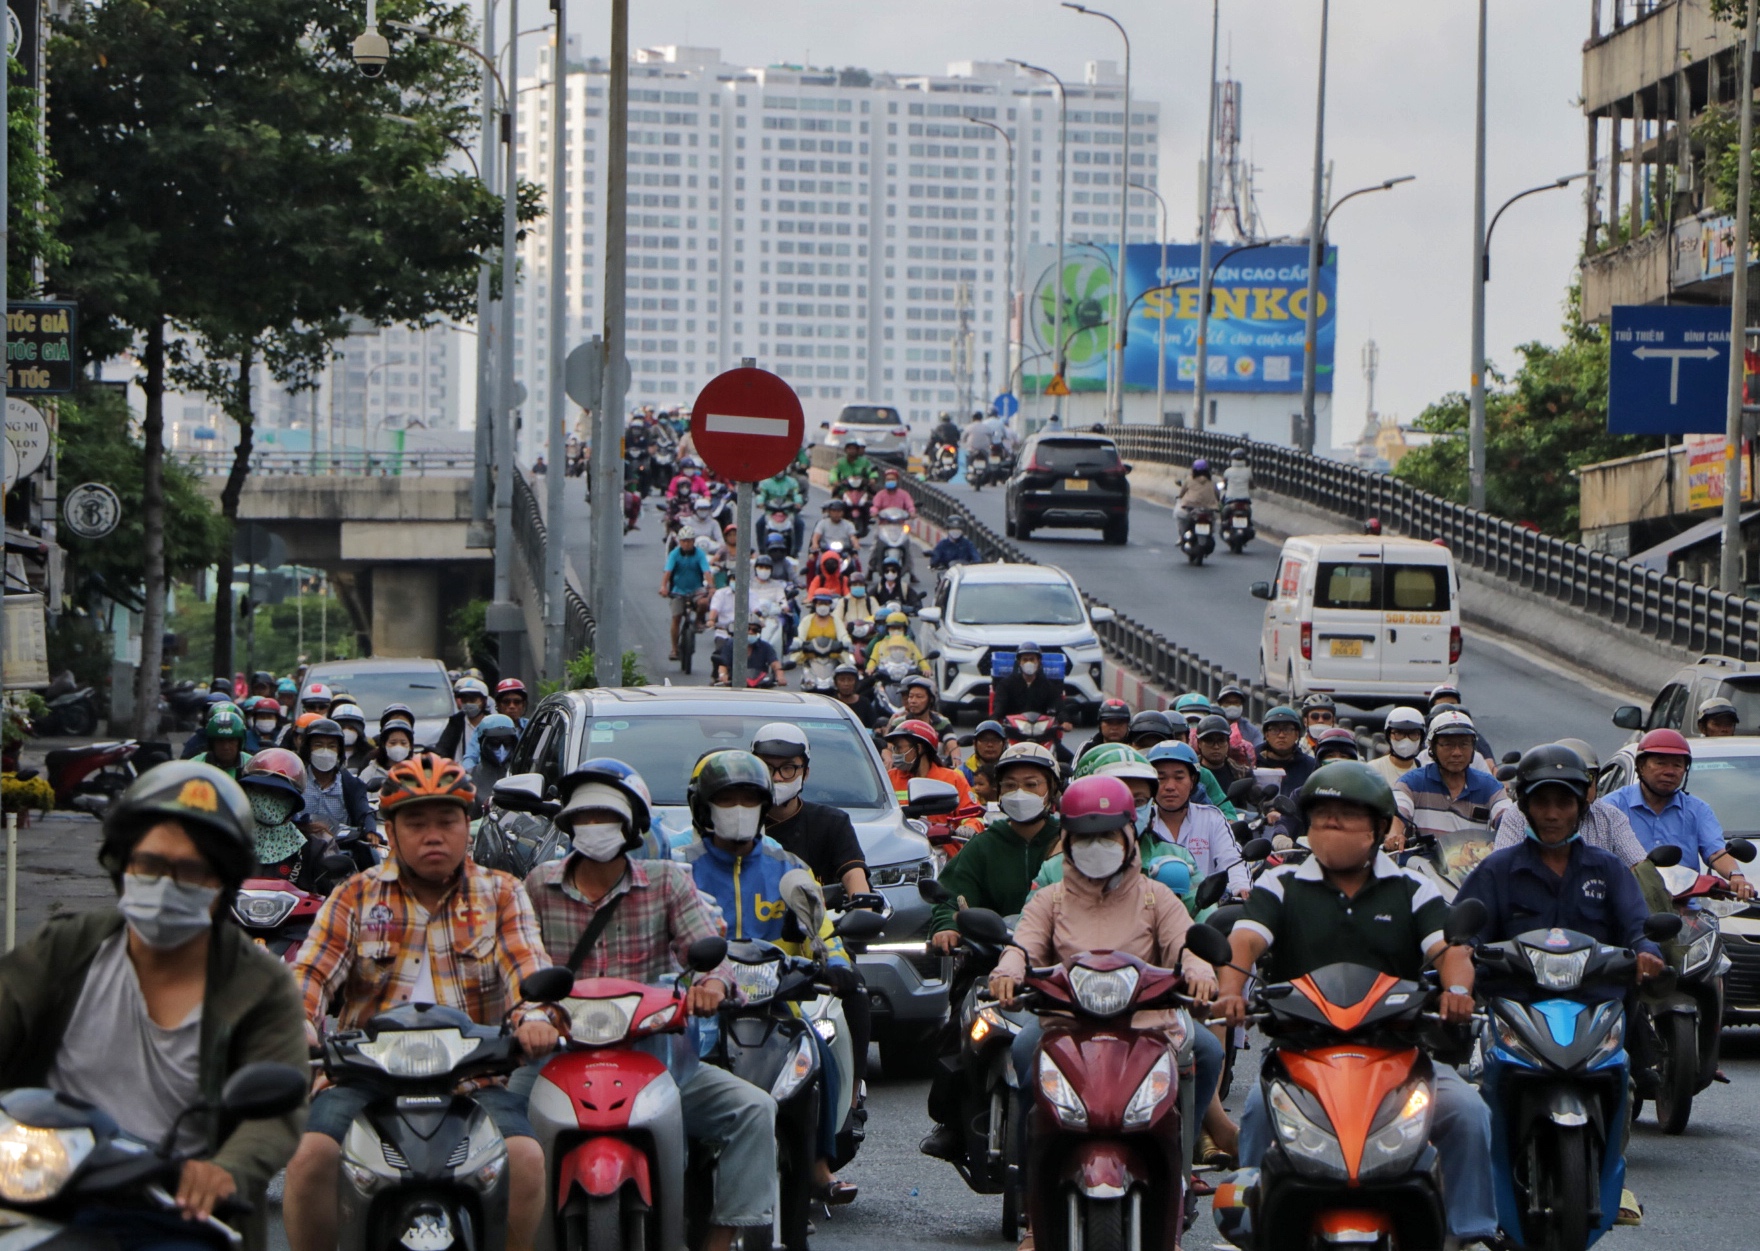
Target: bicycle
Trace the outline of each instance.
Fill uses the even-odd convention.
[[[678,658],[682,673],[691,675],[694,658],[695,641],[700,628],[698,594],[692,593],[673,595],[686,601],[678,622]]]

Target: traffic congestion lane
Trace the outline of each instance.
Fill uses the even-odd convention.
[[[1084,590],[1203,657],[1245,677],[1256,679],[1264,604],[1248,595],[1250,582],[1274,577],[1278,545],[1259,538],[1237,556],[1221,548],[1202,566],[1190,566],[1177,546],[1170,507],[1133,497],[1130,542],[1121,548],[1105,545],[1098,531],[1046,529],[1019,545],[1037,561],[1059,565],[1074,575]],[[1595,683],[1541,663],[1468,627],[1460,673],[1466,705],[1498,751],[1569,736],[1584,738],[1606,756],[1623,743],[1627,736],[1611,724],[1613,709],[1624,700]],[[1005,492],[1000,486],[975,491],[962,482],[945,486],[959,504],[999,533],[1004,532]]]

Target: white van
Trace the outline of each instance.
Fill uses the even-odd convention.
[[[1461,646],[1458,575],[1451,553],[1443,546],[1405,537],[1314,535],[1290,538],[1283,545],[1275,581],[1253,583],[1250,593],[1267,601],[1260,648],[1260,681],[1296,700],[1318,691],[1363,707],[1424,696],[1437,684],[1456,682]]]

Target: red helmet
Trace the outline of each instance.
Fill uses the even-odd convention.
[[[907,719],[886,732],[885,739],[889,742],[898,738],[908,738],[916,741],[932,756],[940,749],[940,737],[929,723],[920,719]]]
[[[1636,754],[1639,759],[1646,755],[1660,755],[1686,757],[1690,762],[1692,752],[1687,740],[1678,732],[1672,729],[1658,728],[1650,731],[1643,736],[1637,745]]]
[[[239,783],[246,786],[258,785],[287,791],[297,797],[304,797],[307,773],[304,763],[296,753],[287,749],[270,747],[255,753],[239,773]]]
[[[283,710],[278,700],[272,696],[260,696],[246,702],[246,710],[254,714],[271,714],[279,718]]]
[[[1132,827],[1135,821],[1135,800],[1128,785],[1118,777],[1107,775],[1093,775],[1073,781],[1065,792],[1059,805],[1064,830],[1073,835],[1093,835]]]
[[[526,685],[520,680],[516,678],[508,678],[500,681],[495,688],[495,696],[498,700],[504,694],[516,693],[524,695],[529,694]]]

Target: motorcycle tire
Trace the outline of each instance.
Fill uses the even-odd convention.
[[[919,1030],[888,1031],[879,1038],[880,1058],[885,1077],[892,1081],[925,1079],[932,1076],[938,1064],[938,1056],[933,1032],[926,1034]]]
[[[681,673],[691,675],[694,658],[694,650],[696,639],[696,626],[688,609],[686,613],[681,619],[678,634],[678,654]]]
[[[1000,1235],[1002,1239],[1010,1243],[1018,1243],[1023,1225],[1023,1209],[1021,1187],[1024,1183],[1024,1169],[1018,1166],[1014,1127],[1009,1126],[1009,1137],[1005,1140]]]
[[[640,1220],[632,1221],[629,1229],[624,1227],[621,1199],[619,1195],[586,1197],[584,1201],[571,1202],[563,1215],[563,1251],[641,1251],[646,1236]]]
[[[779,1140],[777,1162],[779,1182],[778,1191],[778,1218],[780,1244],[788,1251],[809,1251],[808,1242],[811,1219],[811,1178],[813,1169],[812,1152],[809,1142],[805,1160],[801,1159],[801,1144]],[[816,1114],[811,1124],[818,1123]]]
[[[62,733],[75,737],[85,737],[94,734],[98,720],[89,705],[77,704],[65,710],[61,716]]]
[[[1585,1251],[1590,1241],[1589,1213],[1594,1200],[1590,1179],[1588,1138],[1584,1128],[1555,1128],[1552,1150],[1541,1154],[1550,1158],[1550,1170],[1544,1178],[1546,1221],[1543,1238],[1529,1243],[1540,1251]]]
[[[1187,555],[1188,563],[1195,567],[1201,567],[1205,558],[1205,555],[1201,548],[1195,547],[1187,551]]]
[[[1071,1192],[1070,1201],[1081,1205],[1082,1251],[1126,1251],[1126,1198],[1102,1200],[1078,1196]]]
[[[1696,1023],[1692,1016],[1677,1013],[1668,1015],[1665,1023],[1659,1023],[1658,1033],[1661,1046],[1661,1080],[1654,1098],[1658,1124],[1665,1134],[1678,1135],[1684,1132],[1690,1119],[1697,1084],[1698,1046]]]

